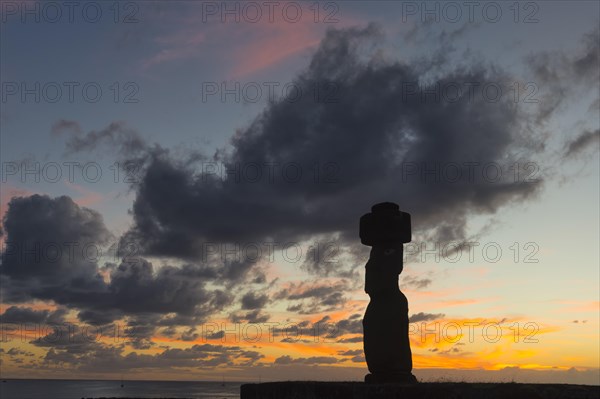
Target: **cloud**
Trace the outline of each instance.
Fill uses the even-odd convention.
[[[88,372],[117,372],[141,370],[152,368],[159,368],[163,370],[171,368],[177,369],[186,368],[198,369],[225,366],[251,367],[265,356],[257,352],[237,346],[230,346],[206,344],[192,346],[184,349],[176,348],[170,348],[152,355],[133,352],[127,353],[123,346],[111,346],[95,341],[87,341],[75,342],[61,338],[61,340],[52,339],[51,343],[42,339],[34,342],[37,346],[50,347],[39,367],[41,369],[60,366],[68,370],[78,370]]]
[[[230,320],[234,323],[239,323],[243,322],[252,323],[264,323],[268,321],[270,317],[268,314],[261,313],[260,309],[256,309],[248,312],[235,312],[230,315]]]
[[[67,310],[63,308],[59,308],[53,311],[45,309],[43,310],[35,310],[27,307],[11,306],[6,309],[4,313],[0,315],[0,320],[4,323],[39,323],[37,324],[51,323],[55,324],[62,323],[67,312]]]
[[[268,295],[264,295],[256,294],[252,292],[249,292],[243,296],[241,300],[242,304],[242,309],[260,309],[264,307],[267,303],[269,298]]]
[[[329,339],[337,338],[349,334],[362,334],[363,332],[362,319],[353,315],[348,318],[335,321],[331,321],[330,316],[325,316],[320,320],[316,322],[313,326],[322,338]],[[339,339],[338,342],[352,342],[350,341],[345,341]]]
[[[222,339],[225,335],[225,331],[223,330],[222,330],[212,333],[206,335],[206,339],[216,340],[217,339]]]
[[[571,98],[578,99],[590,88],[596,88],[600,80],[598,72],[600,65],[600,28],[596,27],[595,29],[583,35],[579,48],[571,52],[559,51],[533,53],[526,57],[526,62],[533,71],[537,86],[545,88],[539,101],[538,123],[545,122],[554,112]]]
[[[356,280],[359,276],[359,268],[363,268],[356,259],[367,259],[369,249],[364,246],[357,246],[356,243],[350,243],[347,239],[343,239],[337,234],[330,234],[326,235],[320,235],[313,238],[314,243],[307,250],[305,259],[302,263],[301,268],[310,274],[322,277],[339,277],[352,280]]]
[[[12,356],[17,356],[21,355],[28,356],[34,356],[34,354],[30,352],[21,350],[13,347],[6,352],[7,355]]]
[[[415,276],[403,276],[402,279],[402,286],[417,289],[427,288],[432,282],[432,280],[428,278],[419,278]]]
[[[362,334],[359,336],[351,337],[347,338],[343,338],[338,341],[338,342],[343,343],[361,343],[363,342],[363,338]]]
[[[344,294],[350,287],[347,281],[343,280],[338,282],[329,284],[321,284],[319,283],[313,284],[309,282],[292,283],[287,287],[281,290],[274,295],[275,300],[297,301],[296,303],[288,306],[287,310],[293,312],[300,314],[314,314],[339,309],[343,306],[346,301],[346,297]]]
[[[80,207],[65,195],[54,199],[36,194],[26,197],[12,197],[3,219],[3,225],[6,235],[6,246],[2,254],[1,274],[19,283],[37,284],[37,293],[43,296],[45,283],[60,282],[68,284],[67,290],[84,281],[90,285],[76,288],[80,290],[101,284],[101,280],[97,274],[95,262],[86,256],[82,248],[106,244],[111,236],[104,224],[102,215],[90,209]],[[20,294],[9,286],[9,295],[4,299],[18,298]]]
[[[101,130],[68,136],[67,152],[91,151],[100,148],[115,149],[118,157],[139,162],[139,179],[131,183],[136,195],[132,208],[133,226],[120,239],[120,248],[135,248],[138,259],[126,259],[101,275],[97,263],[79,258],[75,273],[59,273],[71,267],[61,262],[34,270],[8,255],[0,270],[3,282],[10,280],[8,300],[47,299],[79,310],[81,318],[90,322],[95,316],[104,323],[121,316],[161,315],[156,321],[159,326],[191,325],[232,304],[235,299],[233,287],[255,277],[260,258],[224,258],[209,245],[302,243],[315,236],[338,238],[342,249],[357,246],[357,218],[374,203],[392,199],[414,215],[415,232],[442,241],[465,239],[469,217],[493,214],[503,207],[535,197],[545,183],[542,176],[534,182],[513,180],[508,170],[519,159],[533,160],[543,148],[543,140],[531,129],[529,116],[508,97],[492,101],[481,93],[486,84],[510,84],[510,74],[478,61],[469,66],[432,70],[426,61],[402,62],[377,57],[377,46],[383,35],[376,25],[364,27],[328,31],[306,68],[293,80],[304,95],[268,103],[264,111],[232,137],[230,145],[209,156],[192,150],[183,155],[145,142],[137,131],[117,121]],[[109,235],[97,212],[75,206],[68,197],[52,200],[47,197],[35,196],[13,200],[3,225],[8,239],[29,244],[30,232],[41,242],[59,239],[83,242],[99,242]],[[304,314],[335,310],[344,304],[356,267],[321,266],[304,262],[303,267],[318,275],[344,276],[349,279],[330,285],[303,286],[272,299],[289,301],[288,310]],[[247,293],[240,301],[245,312],[231,311],[232,320],[265,321],[269,316],[259,311],[269,298]],[[430,90],[467,81],[480,83],[449,102],[406,90]],[[157,268],[141,256],[161,256],[187,262],[182,266],[163,265]],[[220,163],[231,172],[223,176],[203,171],[207,161]],[[480,167],[493,164],[500,178],[490,181]],[[262,179],[250,180],[244,171],[259,166]],[[334,88],[327,96],[314,98],[314,87]],[[443,175],[447,165],[461,177],[454,181]],[[409,279],[414,287],[427,287],[429,279]],[[224,290],[207,288],[207,283],[225,286]],[[61,203],[66,213],[60,216],[55,210]],[[68,127],[74,124],[58,121],[56,126]],[[50,208],[50,219],[41,209]]]
[[[110,287],[116,303],[127,313],[142,313],[150,310],[159,313],[165,313],[192,314],[198,303],[209,303],[211,299],[203,288],[202,281],[184,278],[180,274],[180,269],[172,267],[162,267],[154,276],[152,264],[143,260],[127,263],[122,263],[111,275]]]
[[[80,134],[82,133],[82,129],[80,125],[77,121],[68,120],[64,119],[60,119],[60,120],[54,123],[51,130],[52,135],[58,136],[64,133]]]
[[[446,315],[442,314],[435,314],[419,312],[419,313],[414,314],[409,317],[409,323],[414,323],[422,321],[427,321],[439,319],[444,317]]]
[[[355,356],[364,354],[362,349],[357,349],[359,350],[353,350],[341,351],[337,353],[341,356]]]
[[[135,130],[128,127],[125,122],[118,121],[112,123],[105,128],[98,131],[93,130],[83,135],[77,134],[69,137],[66,143],[67,153],[73,153],[87,151],[91,151],[101,145],[106,145],[110,148],[118,149],[119,153],[128,155],[137,154],[148,150],[145,140]],[[77,123],[68,121],[61,120],[53,125],[52,132],[59,129],[56,126],[64,128],[65,125],[71,126]],[[82,132],[80,128],[76,132],[78,133]]]
[[[565,153],[565,157],[573,157],[579,154],[589,147],[596,145],[596,150],[598,150],[598,145],[600,138],[600,129],[593,130],[595,131],[586,130],[573,140],[566,145]]]
[[[596,27],[595,29],[583,35],[580,44],[580,48],[570,53],[567,53],[559,51],[534,53],[527,57],[527,62],[533,69],[537,77],[545,83],[554,83],[565,87],[574,83],[591,83],[598,82],[600,78],[597,73],[600,60],[600,28]]]
[[[205,265],[198,267],[188,264],[178,267],[167,265],[156,268],[147,260],[133,256],[126,257],[118,264],[108,264],[102,270],[98,265],[95,252],[88,249],[101,250],[111,236],[104,224],[101,215],[90,209],[78,206],[67,196],[52,198],[47,196],[33,195],[28,197],[15,197],[10,202],[3,221],[6,234],[6,245],[3,252],[0,273],[2,280],[2,302],[7,303],[25,302],[34,299],[53,301],[68,308],[78,309],[78,316],[81,321],[98,324],[106,324],[125,316],[130,316],[130,326],[135,325],[138,337],[145,327],[149,329],[145,337],[151,337],[156,325],[191,324],[201,322],[211,315],[233,304],[234,296],[220,288],[207,289],[206,285],[208,281],[218,284],[216,279],[219,275]],[[44,319],[57,318],[64,310],[58,310],[51,314],[46,311],[31,311],[26,308],[10,307],[3,316],[21,319]],[[264,300],[260,296],[255,299],[259,303]],[[108,272],[107,281],[101,272]]]
[[[336,357],[328,356],[320,356],[304,358],[303,357],[299,358],[292,358],[288,355],[284,355],[275,359],[274,364],[278,365],[301,364],[332,364],[340,362]]]
[[[468,68],[438,71],[432,82],[422,83],[429,70],[423,61],[415,63],[385,62],[365,52],[366,43],[376,44],[382,34],[374,25],[361,29],[329,30],[307,67],[293,82],[306,94],[293,101],[289,97],[272,103],[246,127],[233,136],[230,147],[219,150],[213,156],[177,157],[164,149],[148,152],[132,209],[134,224],[122,240],[137,243],[144,254],[156,256],[202,257],[204,243],[244,243],[274,240],[298,242],[319,234],[338,234],[342,242],[356,242],[357,218],[374,203],[384,200],[396,201],[418,221],[417,232],[429,231],[440,240],[465,239],[467,218],[472,215],[493,214],[504,206],[531,198],[538,192],[544,180],[541,176],[536,182],[514,181],[508,168],[518,160],[534,160],[544,141],[527,127],[528,117],[507,97],[492,102],[482,94],[481,88],[487,84],[509,84],[510,75],[476,62]],[[407,88],[428,90],[464,82],[478,82],[469,96],[466,91],[453,102],[408,93]],[[222,163],[229,172],[225,177],[201,171],[207,160]],[[334,89],[331,98],[315,100],[311,90],[323,83]],[[490,181],[481,169],[485,165],[494,165],[494,181]],[[461,177],[455,181],[443,178],[447,166]],[[261,178],[250,181],[244,172],[260,170]],[[423,181],[423,171],[438,168],[429,182]],[[238,265],[243,271],[254,266],[251,262]],[[84,142],[97,142],[97,133]],[[78,148],[89,148],[83,142]]]

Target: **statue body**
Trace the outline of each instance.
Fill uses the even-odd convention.
[[[374,205],[372,213],[365,215],[361,219],[361,242],[372,246],[369,259],[366,265],[365,291],[371,297],[363,320],[364,352],[370,374],[365,377],[365,382],[381,383],[402,382],[415,383],[416,379],[412,374],[412,357],[409,340],[408,303],[406,296],[399,290],[398,279],[403,267],[403,242],[410,242],[410,215],[399,211],[398,206],[390,202]]]

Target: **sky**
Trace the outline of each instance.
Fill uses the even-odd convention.
[[[414,373],[421,380],[557,382],[600,384],[599,166],[600,130],[599,3],[591,1],[485,2],[332,1],[322,2],[205,2],[196,1],[48,2],[0,1],[0,159],[1,163],[0,370],[3,378],[79,378],[258,381],[296,379],[361,380],[367,372],[362,346],[362,318],[369,300],[364,290],[364,268],[370,249],[360,244],[357,221],[375,203],[392,200],[412,216],[412,243],[405,244],[400,289],[408,297]]]

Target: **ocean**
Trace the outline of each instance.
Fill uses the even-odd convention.
[[[93,380],[37,380],[19,379],[0,382],[0,398],[5,399],[72,399],[109,397],[150,398],[175,398],[230,399],[234,398],[239,399],[241,382],[196,382],[174,381],[124,381],[121,388],[121,381]]]

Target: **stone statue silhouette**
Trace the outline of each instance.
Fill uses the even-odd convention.
[[[400,211],[397,203],[386,202],[373,205],[371,212],[360,217],[360,237],[363,244],[372,247],[366,267],[365,291],[371,298],[363,319],[364,347],[365,356],[370,374],[365,375],[365,383],[417,383],[416,379],[412,373],[412,357],[409,339],[408,302],[406,296],[399,290],[398,279],[403,269],[403,244],[411,241],[411,225],[410,214]]]

